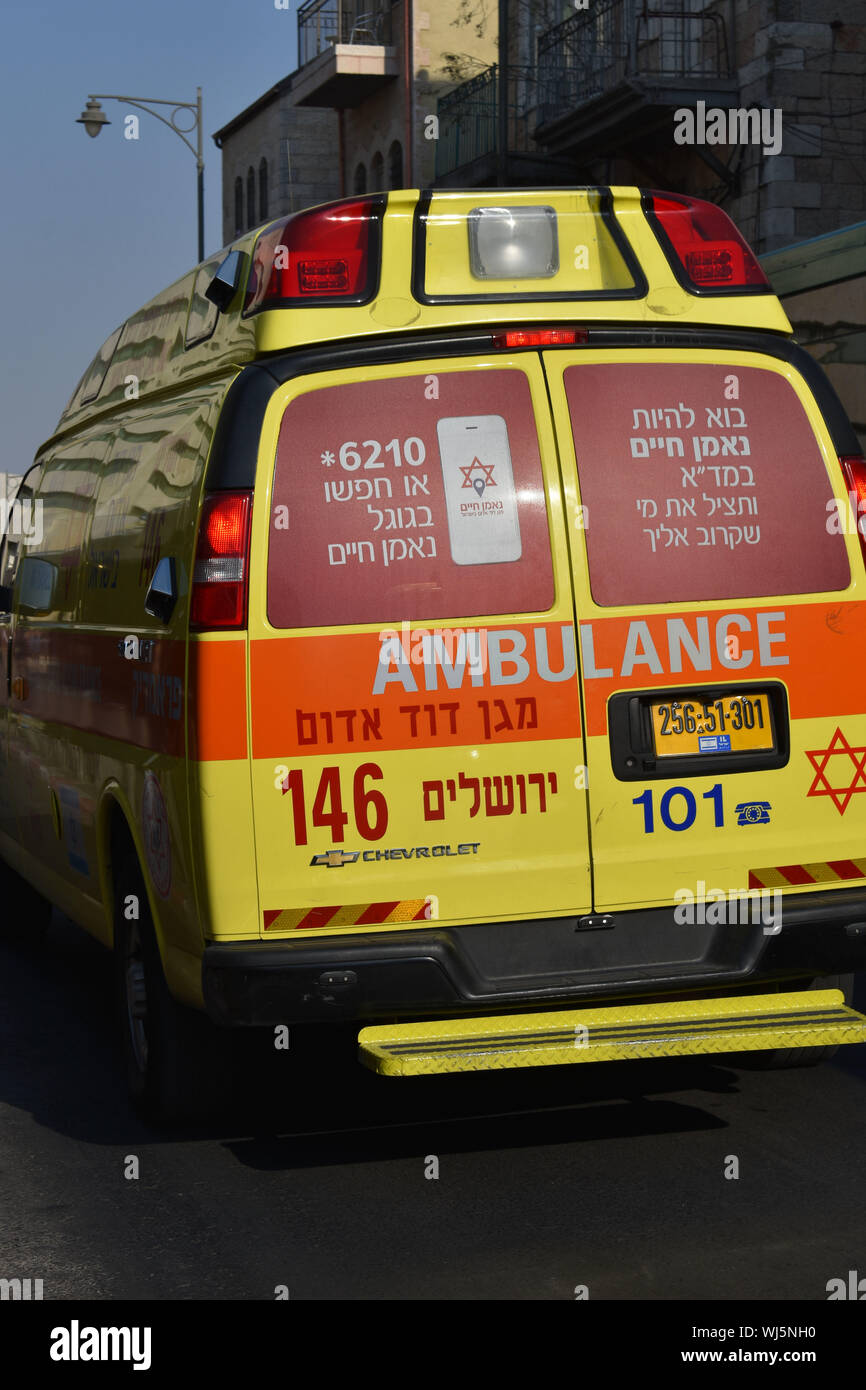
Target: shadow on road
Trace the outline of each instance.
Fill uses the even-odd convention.
[[[740,1090],[740,1077],[727,1058],[685,1058],[414,1078],[378,1078],[356,1064],[352,1029],[336,1035],[326,1065],[311,1066],[318,1047],[275,1053],[270,1033],[247,1035],[240,1041],[245,1055],[244,1099],[217,1124],[168,1133],[150,1128],[137,1118],[127,1100],[118,1062],[111,1002],[111,964],[108,953],[57,913],[42,948],[0,947],[0,1100],[32,1113],[39,1124],[81,1141],[105,1145],[165,1144],[192,1139],[217,1139],[244,1165],[265,1171],[379,1161],[425,1151],[436,1153],[518,1148],[726,1128],[726,1122],[716,1113],[722,1098]],[[843,1065],[863,1073],[863,1058],[845,1058]]]

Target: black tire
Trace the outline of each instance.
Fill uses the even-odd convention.
[[[838,1051],[838,1045],[819,1045],[807,1047],[792,1047],[775,1049],[751,1054],[753,1068],[760,1070],[776,1070],[812,1067],[822,1064],[832,1059]],[[853,994],[854,974],[845,974],[818,978],[812,981],[809,988],[815,990],[837,989],[842,991],[846,1004],[850,1006]],[[788,986],[780,986],[780,990],[785,991]]]
[[[52,905],[6,864],[0,860],[0,940],[17,945],[41,945],[51,919]]]
[[[116,997],[128,1091],[136,1111],[149,1122],[164,1126],[216,1118],[233,1097],[236,1078],[234,1070],[235,1052],[225,1030],[217,1029],[204,1014],[178,1003],[171,995],[166,982],[141,872],[135,855],[127,852],[120,861],[115,887],[115,967]],[[136,895],[139,905],[139,919],[128,920],[123,907],[129,895]]]

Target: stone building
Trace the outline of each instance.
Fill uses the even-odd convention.
[[[223,244],[227,244],[240,233],[272,219],[339,196],[340,192],[335,156],[338,136],[337,114],[326,109],[295,108],[291,100],[292,74],[270,89],[212,136],[222,153],[222,220]]]
[[[506,183],[631,183],[701,195],[724,206],[760,254],[861,221],[866,204],[863,160],[866,132],[866,0],[838,0],[819,8],[810,0],[630,0],[590,0],[564,5],[553,0],[508,0],[506,101],[508,141]],[[492,66],[440,98],[436,177],[438,185],[471,187],[499,182],[502,164],[498,143],[500,83]],[[497,27],[496,8],[482,0],[468,0],[470,11],[483,26]],[[724,124],[710,117],[715,110],[726,113]]]
[[[223,158],[223,228],[225,241],[261,221],[351,193],[399,187],[430,186],[435,176],[437,99],[467,73],[484,70],[495,58],[496,32],[477,35],[475,24],[457,25],[462,0],[307,0],[298,11],[298,68],[213,135]],[[267,196],[262,195],[262,169]]]

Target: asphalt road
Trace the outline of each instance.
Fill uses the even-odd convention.
[[[252,1060],[247,1108],[217,1128],[168,1135],[144,1127],[127,1104],[113,1045],[109,957],[57,915],[40,951],[0,946],[0,1277],[43,1278],[45,1298],[271,1300],[283,1284],[293,1300],[509,1299],[568,1300],[585,1284],[591,1299],[826,1299],[827,1280],[866,1270],[866,1205],[863,1201],[863,1157],[866,1147],[866,1045],[845,1049],[826,1067],[772,1073],[740,1068],[727,1059],[680,1059],[402,1080],[376,1077],[351,1064],[306,1091],[287,1055]],[[724,1177],[731,1154],[739,1160],[739,1179]],[[138,1179],[124,1177],[130,1155],[139,1159]],[[425,1178],[430,1156],[438,1157],[439,1179]],[[866,1007],[863,977],[854,1002]]]

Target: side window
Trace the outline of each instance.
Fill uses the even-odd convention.
[[[308,391],[288,404],[284,414],[277,445],[268,564],[268,620],[280,628],[468,617],[548,611],[555,598],[545,491],[530,385],[522,369],[469,369],[346,383]]]
[[[33,540],[26,540],[18,574],[18,601],[20,610],[29,616],[69,621],[75,618],[89,511],[99,480],[106,441],[84,439],[55,456],[43,466],[36,493]]]
[[[205,297],[205,291],[225,256],[221,251],[219,255],[201,267],[196,276],[188,313],[185,337],[185,348],[189,348],[207,339],[213,334],[219,315],[218,307]]]
[[[85,624],[116,626],[126,632],[154,628],[164,633],[165,627],[143,609],[147,590],[160,560],[167,555],[175,558],[183,589],[194,544],[196,507],[204,458],[210,441],[223,388],[209,386],[185,391],[182,399],[153,405],[143,414],[131,411],[120,424],[101,474],[93,506],[81,585],[81,621]],[[182,621],[182,607],[178,606],[174,621]]]
[[[23,549],[30,541],[37,542],[41,537],[41,506],[38,510],[33,499],[42,470],[42,465],[34,465],[23,477],[16,493],[7,499],[0,499],[4,506],[4,530],[2,544],[0,548],[0,587],[10,591],[14,588]],[[0,611],[10,611],[3,606]]]

